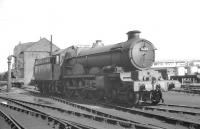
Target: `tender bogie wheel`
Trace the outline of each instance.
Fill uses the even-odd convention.
[[[106,95],[105,100],[107,103],[111,103],[112,101],[112,97],[111,92],[107,92]]]
[[[44,91],[43,93],[43,87],[44,86],[40,85],[40,90],[43,95]]]
[[[46,94],[46,90],[43,82],[42,87],[43,94]]]
[[[65,96],[67,88],[65,85],[61,85],[63,86],[63,90],[62,94]]]
[[[65,97],[72,98],[73,96],[73,90],[68,90],[70,89],[67,90],[65,95],[67,96]]]
[[[113,89],[111,93],[113,95],[111,97],[112,101],[116,101],[117,99],[117,90]]]
[[[95,99],[94,98],[94,91],[92,91],[88,90],[87,93],[87,98],[91,100]]]
[[[78,87],[84,87],[84,84],[82,80],[79,80],[78,83]]]
[[[134,93],[130,91],[128,91],[127,94],[127,100],[131,102],[134,101]]]
[[[93,94],[94,98],[93,96],[94,100],[98,100],[96,101],[100,100],[103,100],[105,92],[104,94],[104,91],[99,89],[98,91],[98,89],[94,91]]]
[[[45,85],[47,93],[48,95],[50,92],[50,88],[47,82]]]
[[[88,90],[83,90],[83,93],[82,91],[84,99],[89,99],[90,98],[90,94]]]
[[[49,88],[49,93],[52,94],[52,89],[51,82],[48,84]]]
[[[85,99],[82,97],[82,89],[77,89],[75,92],[75,97],[80,100],[81,100]]]
[[[52,89],[52,93],[55,94],[56,92],[54,83],[51,84]]]
[[[53,94],[57,94],[56,93],[55,83],[52,83],[51,86],[52,86],[52,90]]]
[[[43,85],[44,84],[40,83],[41,93],[43,94],[44,93],[43,89]]]
[[[37,83],[36,86],[41,93],[42,93],[41,90],[41,84],[39,83]]]
[[[136,105],[140,104],[139,103],[139,93],[134,93],[133,96],[134,96],[133,100],[133,104]]]

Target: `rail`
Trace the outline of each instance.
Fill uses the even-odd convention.
[[[121,107],[122,106],[110,105],[106,104],[105,106],[116,109],[117,110],[118,110],[131,113],[132,114],[136,114],[144,116],[150,118],[157,118],[155,119],[161,120],[174,125],[180,126],[180,125],[190,128],[199,129],[200,127],[200,123],[198,122],[197,122],[190,120],[181,119],[174,117],[167,116],[163,115],[159,115],[154,113],[144,112],[146,111],[136,109]],[[53,99],[60,102],[73,106],[77,108],[79,108],[85,110],[89,112],[93,112],[98,114],[98,111],[95,110],[91,108],[86,107],[79,104],[76,104],[69,101],[66,101],[66,100],[54,97],[50,97]]]
[[[24,129],[20,124],[16,122],[13,118],[2,111],[0,109],[0,117],[4,118],[4,119],[8,124],[9,126],[10,124],[11,129]]]
[[[17,111],[22,113],[26,113],[25,114],[33,116],[37,118],[40,118],[46,122],[48,122],[48,125],[51,125],[54,129],[56,125],[59,129],[62,129],[71,128],[76,129],[82,129],[78,127],[69,123],[63,122],[59,120],[44,113],[35,109],[29,107],[18,103],[20,105],[26,108],[29,108],[27,109],[20,108],[16,106],[15,106],[2,103],[0,103],[1,106]]]
[[[25,101],[9,98],[4,97],[0,97],[1,99],[5,99],[11,101],[20,105],[24,107],[28,108],[32,110],[36,110],[37,109],[33,109],[28,106],[21,104],[22,103],[33,105],[41,107],[48,108],[59,111],[60,112],[65,113],[76,116],[80,117],[84,117],[89,119],[92,120],[100,122],[106,122],[104,123],[120,126],[124,128],[132,128],[141,129],[139,128],[148,129],[160,129],[162,128],[151,125],[147,125],[139,123],[133,121],[118,117],[98,111],[94,110],[93,110],[90,112],[96,115],[93,115],[85,113],[78,112],[69,110],[63,109],[56,107],[51,106],[42,104],[38,104]],[[90,110],[85,110],[88,111]]]

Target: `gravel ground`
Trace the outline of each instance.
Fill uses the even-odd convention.
[[[40,103],[41,104],[45,104],[47,105],[59,107],[67,110],[71,110],[79,112],[84,112],[82,113],[88,114],[88,112],[83,110],[66,105],[47,98],[42,98],[30,96],[22,94],[24,91],[20,89],[13,88],[9,94],[2,93],[1,95],[22,100],[30,102]],[[59,112],[48,109],[40,108],[42,107],[32,106],[33,107],[37,109],[39,109],[50,115],[64,119],[69,121],[78,122],[84,125],[88,125],[99,129],[122,129],[122,127],[114,125],[108,124],[103,123],[105,122],[99,122],[90,120],[82,117],[78,117],[71,115],[64,114]],[[6,102],[4,101],[0,99],[0,102]]]
[[[1,117],[0,118],[0,129],[11,129],[11,127],[4,121],[6,120]]]
[[[186,93],[182,93],[171,91],[167,92],[163,92],[163,97],[165,101],[166,104],[171,104],[184,105],[195,106],[199,106],[200,108],[200,95],[190,94]]]
[[[135,121],[139,123],[149,124],[156,125],[160,127],[170,128],[169,129],[174,128],[175,127],[171,125],[153,118],[147,118],[143,116],[138,115],[134,115],[132,114],[119,111],[112,109],[105,108],[97,106],[85,105],[83,105],[92,108],[93,108],[96,110],[101,111],[108,114],[112,114],[112,115],[121,117],[127,119],[131,119],[129,120]],[[42,98],[42,99],[38,97],[28,96],[29,95],[20,94],[18,93],[23,93],[24,91],[20,89],[12,89],[10,93],[7,95],[6,96],[10,97],[27,101],[32,102],[45,104],[62,108],[69,110],[80,111],[80,109],[77,109],[62,103],[46,98]],[[65,119],[73,121],[77,121],[77,120],[81,123],[89,123],[92,121],[88,121],[87,119],[84,120],[83,118],[80,120],[74,117],[70,116],[67,117],[65,114]],[[102,125],[98,123],[94,122],[91,123],[95,124],[92,126],[101,127],[102,127]],[[49,113],[53,115],[55,113],[45,110]],[[57,112],[57,116],[61,117],[63,116],[58,113]],[[81,111],[82,112],[88,113],[89,112]],[[107,127],[110,128],[112,127]],[[103,125],[105,125],[104,123]],[[106,128],[105,126],[104,128]],[[180,129],[182,129],[181,127]]]
[[[18,112],[11,109],[9,109],[5,107],[0,106],[0,110],[4,111],[4,112],[13,117],[16,121],[22,125],[23,125],[24,128],[31,129],[47,129],[51,127],[46,124],[48,123],[45,123],[39,119],[37,119],[29,115],[27,115],[24,113]],[[7,129],[6,127],[5,129]]]
[[[200,95],[192,95],[184,93],[180,93],[171,91],[167,92],[163,92],[163,98],[165,99],[165,103],[168,104],[176,104],[185,105],[196,106],[200,106]],[[55,106],[57,106],[61,108],[70,109],[72,109],[72,107],[53,101],[50,99],[43,99],[35,97],[33,97],[21,94],[25,91],[16,88],[12,88],[11,92],[9,94],[1,93],[0,91],[0,94],[2,94],[12,97],[29,101],[39,103]],[[124,118],[128,118],[139,122],[155,124],[157,123],[157,125],[162,127],[173,128],[173,127],[165,123],[159,121],[155,119],[145,118],[137,115],[133,115],[131,116],[130,114],[121,112],[115,111],[112,109],[106,109],[101,107],[95,106],[91,106],[91,107],[101,111],[115,115],[117,115]],[[27,87],[30,89],[34,90],[34,87]],[[74,119],[73,121],[75,120],[72,116],[71,119]],[[74,109],[77,111],[79,110]],[[181,126],[180,129],[182,129]]]

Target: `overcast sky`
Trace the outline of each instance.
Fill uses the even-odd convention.
[[[74,44],[92,44],[95,40],[100,39],[104,42],[105,45],[126,41],[127,39],[126,33],[131,30],[141,30],[141,37],[146,39],[152,42],[158,50],[156,53],[156,60],[171,60],[178,59],[176,60],[191,59],[200,59],[200,4],[200,0],[0,0],[0,67],[0,72],[7,70],[7,57],[9,54],[13,54],[13,48],[21,41],[22,43],[39,41],[38,40],[42,37],[49,39],[51,34],[53,35],[53,41],[59,48],[65,48]]]

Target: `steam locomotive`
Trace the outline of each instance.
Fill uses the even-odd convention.
[[[151,83],[150,79],[152,74],[149,70],[153,63],[155,59],[155,48],[153,44],[149,41],[145,39],[140,38],[140,31],[134,30],[136,31],[130,31],[127,33],[128,37],[127,41],[111,45],[105,46],[99,40],[91,47],[86,47],[84,46],[80,47],[72,46],[68,48],[64,52],[53,54],[52,56],[40,59],[35,60],[34,70],[34,74],[35,82],[40,92],[44,94],[61,94],[66,97],[70,98],[74,98],[98,100],[104,100],[109,102],[113,102],[133,104],[137,104],[142,101],[151,101],[152,96],[152,92],[155,88]],[[161,100],[157,97],[158,102]]]

